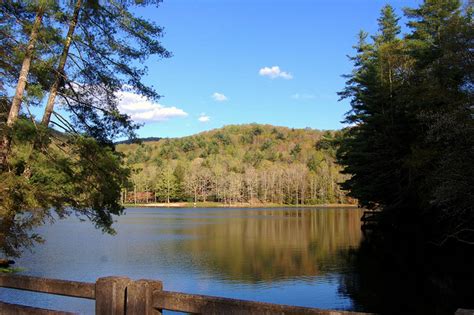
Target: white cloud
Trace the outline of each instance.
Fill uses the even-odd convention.
[[[201,113],[198,119],[198,121],[205,123],[210,121],[210,117],[204,113]]]
[[[314,94],[302,93],[296,93],[292,95],[291,94],[291,99],[292,98],[296,100],[303,100],[314,99],[315,97],[315,95]]]
[[[266,76],[272,79],[279,78],[287,79],[288,80],[293,78],[293,76],[289,73],[281,70],[279,66],[274,66],[270,67],[265,67],[260,69],[259,71],[259,75],[264,76]]]
[[[134,121],[147,122],[159,122],[168,120],[172,118],[185,117],[189,115],[186,112],[174,106],[165,106],[152,101],[145,97],[134,93],[130,91],[121,91],[116,94],[119,99],[118,108],[121,112],[129,115]]]
[[[227,101],[228,99],[225,95],[221,93],[216,92],[214,93],[213,93],[211,97],[216,101],[221,102]]]

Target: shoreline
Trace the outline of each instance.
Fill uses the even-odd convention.
[[[176,209],[183,208],[356,208],[359,206],[356,204],[328,204],[306,205],[299,205],[277,204],[257,204],[243,203],[227,204],[216,202],[199,202],[195,204],[192,202],[171,202],[169,203],[126,203],[122,205],[126,208],[178,208]]]

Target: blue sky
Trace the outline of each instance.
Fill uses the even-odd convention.
[[[341,128],[344,113],[349,109],[348,101],[338,102],[337,92],[344,87],[344,79],[340,76],[351,71],[352,66],[346,55],[353,54],[352,47],[356,41],[356,35],[361,28],[373,34],[377,28],[377,20],[381,7],[388,2],[375,0],[335,0],[331,1],[283,0],[165,0],[160,7],[141,9],[135,12],[165,27],[165,35],[162,40],[163,45],[174,54],[172,58],[161,60],[152,58],[147,61],[149,72],[144,82],[154,86],[163,97],[157,105],[132,95],[126,95],[122,109],[132,114],[146,125],[139,130],[140,137],[176,137],[188,135],[230,124],[261,123],[300,128],[334,129]],[[401,16],[401,7],[416,6],[420,1],[406,1],[389,1]]]

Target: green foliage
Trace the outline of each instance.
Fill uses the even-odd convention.
[[[297,158],[301,152],[301,146],[298,144],[297,144],[291,149],[290,153],[291,157],[292,155],[294,159],[298,159]]]
[[[260,150],[263,151],[264,151],[272,147],[273,145],[273,141],[269,139],[270,140],[267,140],[261,145]]]
[[[174,169],[171,166],[167,165],[159,171],[157,175],[157,179],[154,190],[156,195],[160,200],[168,203],[172,200],[176,199],[178,194],[178,179],[176,175],[180,176],[179,175],[179,171],[176,173]]]
[[[54,122],[55,126],[67,132],[81,133],[106,143],[119,136],[135,137],[135,131],[139,126],[131,121],[130,117],[119,112],[117,106],[120,93],[133,92],[155,100],[159,98],[159,94],[151,87],[144,84],[141,78],[147,73],[143,61],[151,55],[166,59],[172,55],[159,43],[164,29],[134,14],[132,8],[149,5],[159,5],[161,0],[145,1],[82,1],[77,17],[77,24],[71,38],[72,42],[67,52],[67,63],[60,80],[57,92],[58,101],[62,103],[64,112],[69,113],[69,120],[59,116]],[[42,11],[42,20],[33,52],[34,57],[28,75],[28,83],[23,94],[23,106],[40,105],[43,98],[56,80],[58,61],[63,50],[65,40],[64,35],[70,26],[75,8],[81,1],[6,1],[0,2],[0,32],[4,35],[0,41],[0,51],[2,58],[0,65],[0,97],[8,91],[14,91],[18,81],[19,70],[23,61],[35,17]]]
[[[7,88],[15,89],[18,79],[19,70],[25,56],[26,49],[35,16],[41,4],[44,9],[44,13],[43,17],[44,21],[43,26],[38,34],[34,55],[35,62],[31,64],[28,77],[28,83],[24,100],[30,104],[35,105],[41,100],[52,81],[53,76],[51,68],[57,59],[57,53],[61,43],[61,30],[49,23],[56,18],[56,12],[60,10],[57,5],[56,1],[36,1],[27,0],[23,1],[0,1],[0,32],[2,35],[0,39],[0,53],[1,57],[0,66],[0,96],[9,94]]]
[[[321,151],[313,153],[310,157],[309,157],[307,162],[307,166],[310,171],[316,172],[319,166],[324,159],[324,156]]]
[[[400,19],[396,15],[393,8],[389,5],[385,5],[381,11],[381,15],[378,20],[379,30],[379,34],[374,37],[374,41],[378,43],[386,43],[396,41],[401,29],[398,23]]]
[[[258,136],[262,134],[263,133],[263,129],[260,126],[256,125],[258,126],[254,126],[252,129],[252,133],[254,136]]]
[[[18,256],[23,248],[31,247],[36,242],[42,242],[40,235],[31,232],[35,227],[73,213],[82,214],[105,232],[112,233],[112,215],[121,214],[123,209],[120,203],[120,189],[126,185],[129,172],[122,160],[122,155],[108,146],[104,146],[91,137],[58,135],[50,140],[50,144],[40,150],[34,149],[34,144],[41,131],[36,132],[36,128],[31,121],[20,119],[13,129],[13,149],[9,162],[9,172],[2,172],[2,181],[0,181],[0,250],[8,256]]]
[[[354,69],[340,95],[351,100],[352,109],[346,116],[346,121],[354,126],[346,130],[346,138],[342,140],[338,153],[338,161],[345,166],[344,172],[352,176],[342,186],[365,207],[382,209],[388,227],[401,230],[414,226],[424,233],[425,240],[440,243],[452,238],[465,242],[473,242],[474,236],[468,232],[474,225],[474,203],[472,167],[463,161],[473,161],[474,133],[474,121],[472,113],[473,85],[473,62],[470,56],[473,48],[474,30],[470,9],[463,11],[458,0],[426,0],[418,8],[405,10],[412,32],[399,39],[398,19],[389,6],[383,7],[379,23],[379,31],[372,44],[366,42],[367,34],[361,33],[356,56],[352,58]],[[330,142],[318,143],[327,148]]]
[[[195,149],[195,146],[193,142],[191,141],[187,141],[183,143],[182,149],[184,152],[188,152],[191,151]]]
[[[0,1],[0,91],[0,176],[0,250],[11,256],[19,255],[22,249],[42,239],[30,231],[46,221],[74,213],[90,220],[105,232],[112,233],[112,216],[122,213],[120,201],[122,187],[128,187],[129,170],[123,165],[122,156],[112,145],[114,139],[124,135],[133,139],[138,125],[132,122],[129,116],[120,113],[117,106],[121,93],[134,92],[154,101],[160,97],[156,91],[141,81],[147,70],[143,61],[150,56],[165,58],[172,56],[161,44],[162,28],[136,15],[133,8],[148,5],[159,5],[162,0],[138,1]],[[52,101],[56,95],[63,106],[61,113],[54,112],[53,120],[46,119],[45,126],[37,126],[28,107],[41,105],[48,90]],[[151,148],[140,146],[128,164],[149,163]],[[9,103],[17,85],[25,115]],[[23,63],[26,74],[26,86],[23,92],[18,77]],[[48,128],[49,121],[64,134]],[[5,121],[10,111],[10,119],[7,127]],[[70,115],[63,117],[64,111]]]
[[[300,204],[329,203],[347,202],[348,200],[336,184],[346,178],[339,173],[340,169],[335,162],[334,150],[315,148],[314,143],[320,142],[323,136],[331,137],[335,144],[343,133],[328,131],[324,133],[316,130],[293,129],[263,125],[250,124],[230,126],[179,139],[165,139],[143,142],[142,146],[135,144],[121,144],[116,148],[125,154],[128,165],[136,169],[141,168],[133,177],[135,185],[131,190],[141,193],[147,192],[153,194],[159,202],[170,200],[176,201],[203,200],[231,203],[236,202],[248,202]],[[134,193],[128,192],[128,202],[135,202]],[[147,151],[147,159],[137,158],[137,154]],[[174,176],[164,175],[163,170],[170,174],[171,169]],[[137,202],[151,201],[148,197]],[[158,159],[160,164],[154,163]]]
[[[8,268],[0,268],[0,273],[9,273],[7,274],[22,272],[26,270],[25,268],[15,267],[14,268],[10,267]]]
[[[217,132],[214,136],[217,140],[218,141],[225,146],[232,144],[232,142],[229,136],[223,133]]]

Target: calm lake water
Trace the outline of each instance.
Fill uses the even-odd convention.
[[[22,274],[45,277],[94,282],[99,276],[122,275],[135,279],[144,278],[161,280],[167,290],[330,309],[359,309],[344,291],[344,281],[353,271],[346,254],[358,248],[362,238],[360,227],[361,209],[304,209],[300,208],[278,209],[229,209],[225,208],[169,209],[131,208],[126,210],[126,215],[118,217],[114,226],[117,232],[115,236],[106,235],[97,230],[88,222],[81,222],[77,217],[69,218],[41,228],[39,232],[46,240],[46,244],[38,245],[32,253],[26,252],[22,258],[17,260],[16,266],[27,268]],[[88,314],[93,313],[94,307],[93,301],[0,289],[0,300],[40,307],[60,309]]]

